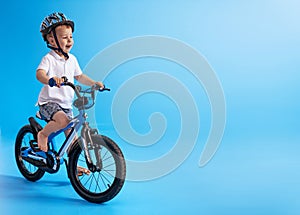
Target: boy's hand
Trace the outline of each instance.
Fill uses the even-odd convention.
[[[61,84],[65,81],[63,80],[65,79],[61,78],[55,76],[50,79],[53,79],[55,82],[55,87],[56,85],[59,89],[61,86]]]
[[[104,88],[104,84],[101,82],[96,82],[95,84],[99,86],[101,90],[102,89]]]

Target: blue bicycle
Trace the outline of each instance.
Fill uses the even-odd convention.
[[[36,121],[34,117],[29,117],[29,124],[22,127],[17,135],[15,145],[15,157],[18,168],[22,175],[28,180],[34,182],[42,178],[46,171],[52,174],[58,172],[61,164],[65,163],[69,179],[76,192],[83,198],[90,202],[97,203],[102,203],[113,199],[120,191],[124,184],[126,172],[125,160],[122,152],[116,143],[108,137],[99,134],[97,130],[90,127],[87,121],[87,114],[85,110],[91,108],[95,103],[95,91],[110,91],[106,88],[100,90],[98,86],[93,86],[85,90],[65,80],[63,84],[66,87],[70,87],[74,90],[77,97],[73,104],[78,110],[79,114],[71,120],[69,124],[63,129],[51,134],[48,138],[48,152],[46,153],[38,149],[37,144],[37,134],[43,127]],[[68,129],[71,130],[60,148],[56,148],[55,137]],[[67,153],[68,159],[64,158],[65,153]],[[37,118],[41,118],[37,113]]]

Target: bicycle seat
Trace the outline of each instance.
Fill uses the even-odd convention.
[[[33,133],[36,140],[37,138],[37,134],[41,129],[42,131],[42,127],[33,117],[29,117],[29,120],[28,118],[31,127],[34,132]]]

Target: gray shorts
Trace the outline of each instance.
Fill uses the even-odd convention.
[[[43,120],[50,121],[56,112],[61,111],[65,112],[69,120],[73,119],[73,114],[72,109],[67,109],[63,108],[59,105],[58,104],[53,102],[51,102],[41,105],[39,105],[39,111],[41,116]]]

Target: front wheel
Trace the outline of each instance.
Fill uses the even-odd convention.
[[[114,141],[105,136],[93,135],[92,138],[94,148],[88,150],[92,156],[93,162],[95,165],[97,162],[95,157],[99,155],[101,162],[101,169],[95,170],[81,175],[77,168],[83,168],[87,170],[89,169],[86,160],[84,150],[82,150],[81,144],[77,144],[70,153],[69,162],[69,175],[71,183],[76,192],[83,198],[90,202],[97,203],[101,203],[106,202],[114,198],[120,191],[124,183],[125,179],[126,171],[126,167],[124,157],[120,149]]]
[[[21,155],[21,151],[26,149],[30,147],[30,141],[36,141],[33,134],[33,131],[30,125],[25,125],[27,126],[22,127],[18,133],[17,136],[15,144],[15,158],[17,165],[18,168],[22,175],[28,180],[33,182],[38,180],[42,178],[45,172],[37,167],[24,160]]]

